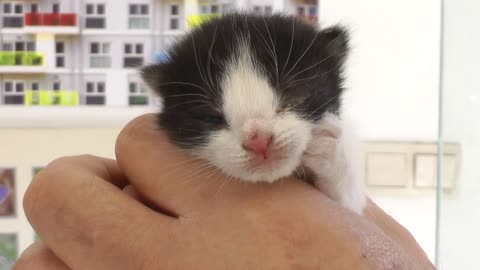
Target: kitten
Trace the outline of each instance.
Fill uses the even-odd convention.
[[[263,16],[248,14],[228,14],[203,24],[186,35],[168,50],[168,59],[163,63],[146,67],[142,69],[143,80],[163,98],[163,110],[159,115],[158,122],[173,143],[211,162],[227,174],[248,182],[272,182],[298,172],[309,176],[309,181],[329,197],[359,214],[365,205],[364,185],[360,168],[360,160],[354,155],[360,151],[354,147],[354,139],[347,136],[350,130],[340,117],[340,111],[343,79],[342,70],[348,51],[348,32],[340,26],[321,29],[290,16],[283,15]]]

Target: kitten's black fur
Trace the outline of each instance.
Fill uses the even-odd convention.
[[[337,113],[340,106],[343,80],[342,67],[349,49],[348,44],[349,36],[346,29],[338,26],[321,30],[292,16],[281,15],[265,16],[246,14],[227,14],[220,18],[211,20],[190,32],[168,50],[169,59],[164,63],[146,67],[142,70],[143,78],[163,99],[163,110],[159,117],[159,124],[167,133],[171,141],[184,148],[192,148],[205,144],[209,132],[228,127],[221,110],[221,94],[224,89],[220,89],[219,82],[225,71],[225,64],[237,54],[239,41],[246,40],[258,64],[268,78],[272,87],[281,98],[282,106],[287,110],[295,111],[304,118],[311,121],[316,121],[327,111]]]

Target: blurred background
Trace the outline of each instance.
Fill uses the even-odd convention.
[[[165,60],[165,49],[188,30],[208,19],[234,9],[240,9],[263,14],[282,12],[293,14],[313,24],[328,25],[341,23],[350,27],[352,34],[352,52],[348,65],[347,93],[345,99],[345,114],[355,121],[359,134],[365,143],[365,173],[370,197],[392,216],[408,228],[439,269],[475,269],[480,223],[480,171],[476,165],[480,149],[480,87],[478,76],[480,59],[479,2],[475,0],[407,0],[403,1],[375,0],[252,0],[34,0],[30,1],[0,0],[0,270],[5,258],[12,260],[37,238],[22,210],[22,197],[33,175],[58,156],[89,153],[113,158],[115,138],[123,125],[138,114],[158,110],[158,101],[147,92],[137,73],[136,67]]]

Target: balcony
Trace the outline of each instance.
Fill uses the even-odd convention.
[[[2,51],[4,52],[0,52],[0,66],[19,66],[17,65],[26,66],[42,66],[43,64],[43,55],[39,53],[33,52],[24,52]]]
[[[79,33],[79,31],[77,15],[73,13],[27,13],[25,16],[25,31],[34,33],[37,32],[46,32],[62,34],[75,34]]]
[[[6,28],[22,28],[24,25],[24,21],[23,16],[4,16],[3,19],[3,27]]]
[[[144,61],[143,57],[124,57],[124,67],[127,68],[137,68],[143,66],[144,62]]]
[[[51,90],[27,90],[25,93],[25,97],[24,104],[28,106],[35,106],[33,105],[42,106],[74,106],[79,105],[79,94],[77,91],[65,90],[57,90],[59,91]]]
[[[203,23],[214,18],[217,18],[222,16],[222,14],[218,13],[211,13],[207,14],[202,14],[192,15],[187,18],[187,22],[188,28],[194,28],[199,26]]]
[[[93,68],[110,68],[111,66],[111,57],[106,55],[94,55],[90,56],[90,67]]]
[[[90,29],[104,29],[106,26],[106,19],[103,17],[98,17],[88,18],[88,16],[85,20],[85,28]]]

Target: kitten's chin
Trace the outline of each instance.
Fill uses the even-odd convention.
[[[221,169],[227,174],[233,176],[238,179],[242,181],[255,183],[264,182],[268,183],[272,183],[286,177],[293,175],[295,169],[299,166],[300,162],[300,157],[296,160],[291,158],[287,160],[277,160],[269,162],[262,164],[258,164],[254,166],[243,166],[240,168],[227,168],[225,167]]]

